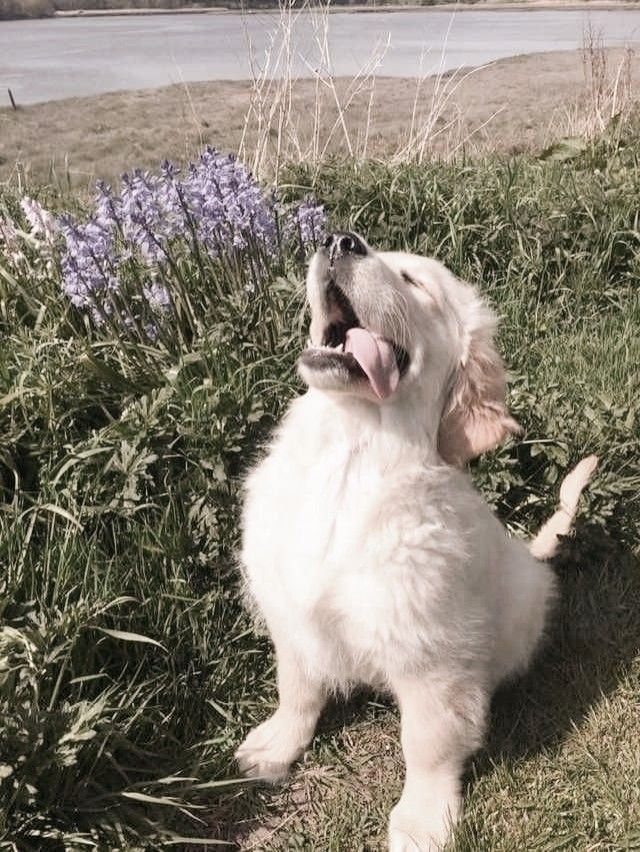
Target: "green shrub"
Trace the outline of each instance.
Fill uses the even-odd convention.
[[[4,0],[0,7],[0,19],[23,18],[38,18],[51,16],[55,10],[55,6],[53,0]]]

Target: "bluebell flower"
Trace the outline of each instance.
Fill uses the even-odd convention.
[[[323,207],[307,200],[294,210],[281,213],[275,194],[264,189],[234,156],[220,154],[214,148],[207,148],[197,161],[182,171],[169,162],[163,163],[158,175],[139,170],[123,175],[119,195],[104,183],[98,184],[93,214],[86,223],[76,223],[68,216],[60,218],[59,227],[65,245],[61,260],[64,291],[76,307],[89,311],[97,323],[113,315],[114,296],[122,293],[122,277],[130,266],[145,265],[152,276],[129,274],[129,279],[142,281],[138,294],[121,314],[127,327],[135,320],[145,324],[138,314],[143,299],[155,315],[171,313],[171,281],[176,269],[174,262],[181,245],[187,250],[195,249],[199,255],[214,258],[225,256],[244,266],[253,280],[256,273],[255,250],[261,262],[277,257],[282,248],[315,246],[322,237],[326,219]]]
[[[171,304],[171,300],[169,291],[166,286],[158,282],[155,282],[150,285],[143,286],[143,293],[146,299],[152,308],[156,310],[165,310],[169,308]]]
[[[285,221],[285,233],[289,238],[297,236],[302,247],[311,246],[316,247],[321,243],[325,233],[326,221],[326,215],[323,206],[315,204],[312,200],[307,199],[296,208],[290,212]]]
[[[83,225],[77,224],[67,217],[62,217],[59,222],[60,230],[67,246],[61,261],[64,291],[76,307],[86,309],[97,309],[100,316],[108,307],[108,293],[119,290],[119,281],[116,273],[120,262],[114,246],[113,232],[93,218]]]

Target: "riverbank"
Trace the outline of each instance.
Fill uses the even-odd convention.
[[[239,10],[226,7],[205,8],[201,7],[190,8],[190,7],[176,9],[167,8],[149,9],[137,8],[117,9],[81,9],[65,11],[56,11],[51,17],[56,18],[99,17],[132,16],[146,16],[167,15],[222,14],[230,12],[235,12]],[[249,12],[253,10],[245,10]]]
[[[330,7],[327,11],[335,13],[387,13],[413,11],[449,11],[453,12],[478,11],[503,11],[507,8],[514,11],[557,10],[570,11],[593,10],[601,11],[612,10],[633,10],[640,9],[640,2],[630,2],[619,0],[575,2],[559,0],[522,0],[518,2],[492,0],[464,3],[439,2],[435,0],[428,5],[400,4],[371,6],[364,4]],[[150,9],[77,10],[55,12],[53,17],[106,17],[128,15],[193,14],[214,14],[237,13],[238,9],[230,7],[217,7],[213,8]],[[254,9],[243,9],[244,14],[264,13],[268,11],[277,12],[277,7],[262,6]]]
[[[346,13],[372,12],[383,13],[410,11],[453,11],[457,12],[474,11],[535,10],[562,10],[571,11],[590,10],[599,11],[628,9],[633,10],[640,8],[640,3],[635,0],[477,0],[473,2],[452,3],[447,0],[430,0],[428,5],[406,3],[370,5],[365,4],[336,5],[329,7],[328,11]],[[0,20],[13,20],[48,17],[59,18],[131,16],[201,14],[219,14],[236,13],[240,10],[247,14],[260,13],[278,9],[277,4],[266,3],[249,9],[239,4],[219,5],[208,7],[194,6],[147,8],[111,8],[107,9],[87,8],[57,9],[55,0],[8,0],[15,4],[15,11],[0,12]]]
[[[582,50],[512,57],[463,74],[423,79],[380,78],[353,98],[343,113],[350,143],[371,156],[389,157],[407,143],[414,115],[414,140],[422,132],[429,133],[428,148],[435,156],[449,155],[456,146],[471,152],[498,151],[508,153],[541,148],[555,138],[580,131],[579,122],[592,107],[588,68]],[[242,138],[245,118],[251,102],[251,84],[246,81],[213,81],[55,101],[0,111],[0,180],[10,180],[20,173],[34,178],[88,186],[97,178],[111,179],[130,167],[153,167],[167,156],[183,162],[208,144],[223,150],[237,151]],[[294,86],[290,130],[295,131],[303,152],[312,135],[316,88],[314,80],[298,80]],[[640,73],[640,58],[615,48],[601,53],[614,80],[623,61],[628,88]],[[331,91],[321,101],[325,128],[330,128],[337,117]],[[347,148],[342,128],[329,141],[327,152],[340,153]],[[342,105],[348,103],[350,79],[337,79],[335,92]]]

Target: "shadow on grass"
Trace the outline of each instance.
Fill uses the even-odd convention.
[[[522,677],[498,690],[493,700],[491,724],[486,745],[474,760],[475,774],[482,773],[495,759],[526,757],[560,742],[573,725],[578,725],[602,696],[611,693],[625,676],[640,647],[640,564],[630,549],[619,543],[600,527],[584,523],[578,525],[575,537],[565,543],[564,551],[555,564],[560,592],[545,644],[531,669]]]

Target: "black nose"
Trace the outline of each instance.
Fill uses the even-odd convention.
[[[367,254],[367,249],[365,244],[357,234],[350,232],[338,232],[328,235],[324,242],[324,248],[328,250],[331,261],[337,257],[353,254],[363,256]]]

